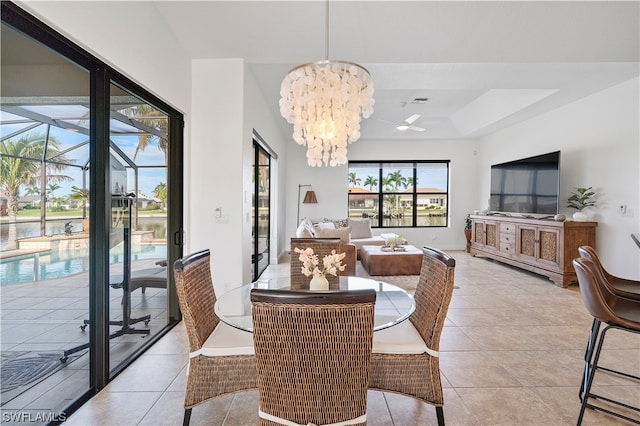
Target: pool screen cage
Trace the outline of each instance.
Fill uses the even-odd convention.
[[[89,215],[89,98],[79,97],[51,98],[2,98],[0,108],[0,223],[3,228],[1,250],[19,249],[18,239],[28,237],[40,237],[89,231],[85,229]],[[132,228],[137,228],[138,209],[153,203],[161,208],[166,208],[166,174],[168,143],[168,115],[123,91],[110,99],[110,180],[112,194],[134,193]],[[26,234],[16,235],[15,225],[31,223],[31,230]],[[148,193],[141,192],[141,182],[146,179],[146,188],[154,188]],[[152,187],[147,183],[153,179]]]

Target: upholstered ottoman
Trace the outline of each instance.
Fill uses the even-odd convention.
[[[383,246],[376,246],[366,245],[361,247],[361,261],[364,268],[371,276],[393,275],[420,275],[423,256],[422,250],[410,245],[403,245],[405,251],[383,251]]]

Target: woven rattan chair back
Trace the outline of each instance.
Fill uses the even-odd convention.
[[[256,388],[256,378],[255,357],[251,354],[209,355],[202,353],[203,346],[217,327],[225,326],[214,313],[216,298],[210,270],[210,250],[203,250],[176,261],[174,265],[174,271],[178,301],[189,339],[190,353],[184,405],[185,409],[183,426],[189,425],[191,414],[193,407],[218,396],[244,390]]]
[[[215,315],[213,307],[216,301],[216,297],[210,270],[210,250],[203,250],[176,261],[174,265],[176,288],[179,304],[185,324],[189,340],[191,352],[200,349],[219,322],[219,318]]]
[[[451,298],[453,293],[454,281],[455,260],[447,254],[439,250],[428,247],[423,247],[423,260],[420,277],[414,296],[416,307],[415,311],[409,318],[429,348],[438,351],[440,338]]]
[[[261,420],[261,425],[275,425],[280,424],[267,419],[269,415],[298,424],[310,424],[323,425],[357,419],[357,424],[366,424],[366,414],[369,367],[372,343],[375,291],[369,290],[310,293],[253,289],[251,295]]]
[[[373,353],[371,363],[371,381],[370,388],[407,395],[435,406],[438,424],[443,426],[445,422],[443,409],[444,401],[439,365],[439,342],[454,287],[455,260],[444,252],[428,247],[423,247],[423,260],[419,281],[414,296],[416,308],[409,320],[421,337],[429,351],[421,353]]]
[[[301,272],[303,264],[299,259],[299,254],[295,252],[296,248],[301,249],[305,249],[309,248],[313,249],[314,254],[318,255],[320,263],[324,257],[330,254],[333,249],[336,253],[340,253],[340,239],[326,238],[291,238],[291,253],[290,270],[291,288],[295,290],[307,289],[310,281],[312,277],[307,277]],[[325,275],[332,289],[338,289],[339,275],[335,276],[331,275]]]

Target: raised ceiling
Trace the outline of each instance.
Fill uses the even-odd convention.
[[[375,86],[375,111],[372,117],[362,122],[362,139],[447,139],[476,138],[543,113],[638,76],[640,47],[640,3],[636,1],[468,1],[350,1],[332,0],[329,4],[329,58],[357,62],[371,71]],[[325,1],[163,1],[150,2],[162,16],[157,26],[169,30],[191,58],[243,58],[255,76],[275,119],[280,123],[284,137],[291,137],[292,126],[280,117],[278,106],[280,82],[289,69],[300,64],[325,59]],[[422,114],[413,125],[425,128],[423,132],[395,130],[394,123],[414,114]],[[112,6],[125,13],[136,2],[113,2]],[[425,103],[413,103],[415,98],[429,98]]]

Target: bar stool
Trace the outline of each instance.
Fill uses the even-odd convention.
[[[582,403],[577,425],[581,425],[586,407],[598,410],[640,425],[640,421],[618,412],[588,403],[590,398],[601,400],[640,413],[640,408],[596,394],[592,393],[591,389],[595,374],[598,370],[602,370],[632,379],[640,381],[640,377],[604,367],[598,365],[601,350],[608,330],[615,329],[640,335],[640,302],[618,296],[612,292],[609,285],[600,270],[591,260],[584,258],[577,258],[572,262],[577,275],[583,301],[590,314],[594,317],[594,325],[589,336],[585,358],[585,367],[581,397]],[[599,323],[607,324],[598,335]]]

